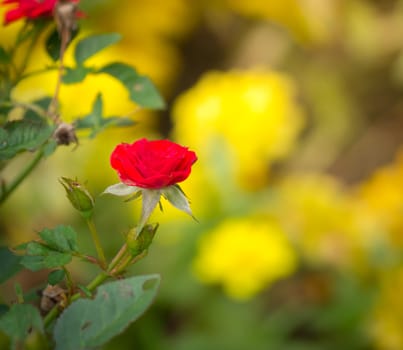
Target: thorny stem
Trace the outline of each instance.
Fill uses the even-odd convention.
[[[38,165],[44,154],[43,150],[38,150],[40,151],[37,151],[36,155],[33,159],[28,165],[14,180],[10,185],[5,187],[0,196],[0,204],[4,202],[23,181],[35,168]]]

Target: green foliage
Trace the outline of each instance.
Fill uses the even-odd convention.
[[[9,63],[10,61],[10,57],[6,50],[2,47],[0,45],[0,63],[4,64],[5,63]]]
[[[92,72],[92,68],[90,68],[82,66],[78,66],[74,68],[66,67],[65,74],[64,74],[62,79],[64,84],[73,84],[78,83],[84,80],[86,77],[88,73]]]
[[[76,46],[74,56],[77,64],[81,65],[89,58],[105,48],[117,42],[121,39],[121,35],[117,33],[110,33],[106,34],[101,34],[89,36],[79,41]]]
[[[113,282],[103,285],[98,288],[97,294],[95,300],[87,300],[81,299],[75,302],[63,312],[55,324],[54,335],[57,350],[72,350],[87,349],[97,347],[103,344],[110,339],[120,333],[131,323],[141,316],[152,302],[157,292],[160,280],[159,275],[149,275],[147,276],[139,276]]]
[[[20,271],[22,267],[20,263],[21,258],[12,253],[7,247],[0,247],[0,267],[1,265],[0,274],[0,283],[4,282],[13,276]]]
[[[72,258],[71,254],[57,252],[39,243],[35,242],[30,242],[27,247],[26,255],[24,255],[20,263],[28,269],[33,271],[37,271],[48,268],[54,268],[66,265],[70,262]]]
[[[43,269],[55,268],[63,266],[69,263],[72,259],[72,255],[77,252],[77,234],[71,227],[65,226],[59,226],[52,230],[46,229],[40,232],[39,235],[43,241],[39,242],[34,241],[30,242],[26,245],[26,255],[23,256],[21,260],[21,264],[32,271],[37,271]]]
[[[59,60],[60,56],[61,39],[59,33],[57,29],[54,29],[47,38],[45,43],[45,47],[46,51],[53,61],[55,61]],[[76,37],[78,33],[78,28],[77,30],[73,30],[71,34],[71,40],[75,38]]]
[[[60,225],[53,229],[45,229],[38,234],[48,246],[50,248],[62,252],[78,252],[77,241],[77,234],[72,228],[68,226]]]
[[[136,123],[128,118],[120,117],[113,117],[115,116],[105,117],[103,115],[103,104],[102,95],[98,93],[93,104],[92,111],[87,115],[82,118],[80,118],[75,121],[75,125],[76,129],[89,129],[90,133],[89,137],[93,138],[100,132],[107,128],[112,126],[117,127],[121,127],[130,126]]]
[[[32,102],[30,106],[32,108],[26,108],[24,112],[23,118],[24,120],[28,120],[39,123],[40,122],[44,122],[46,113],[46,110],[51,102],[52,99],[49,97],[44,97],[39,99]]]
[[[100,69],[98,72],[110,75],[120,81],[126,88],[129,92],[131,100],[143,107],[148,108],[161,109],[165,107],[165,102],[154,85],[148,77],[138,74],[134,68],[124,63],[115,62],[107,65]]]
[[[5,124],[4,127],[0,128],[0,160],[7,160],[13,158],[19,153],[25,151],[33,151],[37,149],[49,139],[55,129],[44,122],[24,119],[22,120],[12,121]]]
[[[61,269],[57,270],[55,270],[49,273],[48,278],[48,283],[51,285],[55,285],[59,283],[64,279],[65,275],[65,271]]]
[[[0,319],[0,330],[10,337],[12,341],[12,348],[15,349],[18,342],[24,341],[32,330],[36,330],[43,333],[43,326],[42,319],[40,315],[38,310],[33,306],[29,304],[13,304],[10,309],[9,312],[5,313]]]

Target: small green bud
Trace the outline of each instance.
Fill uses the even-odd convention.
[[[60,178],[60,183],[62,184],[66,191],[67,196],[74,208],[80,212],[83,217],[87,219],[91,217],[93,212],[94,204],[94,200],[86,188],[75,180],[70,179],[65,177]]]
[[[127,244],[129,248],[131,255],[134,257],[138,255],[147,250],[152,242],[156,232],[159,226],[159,224],[150,225],[152,224],[148,224],[143,227],[142,232],[136,236],[130,232],[127,237]]]

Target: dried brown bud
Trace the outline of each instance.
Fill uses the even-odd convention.
[[[73,142],[77,144],[78,144],[78,140],[76,135],[74,126],[72,124],[64,123],[60,123],[57,127],[54,133],[54,137],[58,145],[68,145],[72,143]]]
[[[45,312],[49,312],[55,305],[60,305],[63,309],[65,306],[66,296],[66,292],[64,289],[57,285],[53,286],[51,285],[47,285],[47,287],[42,291],[42,295],[40,303],[40,307],[41,311]]]
[[[55,6],[54,11],[54,15],[57,26],[59,32],[62,37],[66,36],[66,45],[71,39],[71,33],[76,30],[78,26],[77,23],[78,6],[77,3],[66,0],[58,0]]]

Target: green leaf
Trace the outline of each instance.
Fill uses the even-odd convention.
[[[57,141],[54,139],[50,139],[46,144],[43,149],[43,153],[45,157],[48,157],[55,152],[58,146]]]
[[[188,214],[194,218],[190,207],[190,204],[186,196],[182,190],[179,185],[172,185],[161,189],[161,192],[164,198],[166,198],[173,206],[182,211]]]
[[[21,270],[22,266],[20,265],[21,257],[18,256],[14,254],[6,247],[0,247],[0,267],[1,265],[0,274],[0,284],[6,281],[17,273]]]
[[[111,116],[107,117],[103,117],[103,104],[102,95],[98,94],[95,99],[91,113],[82,118],[78,118],[75,122],[75,129],[90,129],[91,131],[89,137],[92,138],[96,136],[100,132],[109,127],[119,127],[130,126],[136,124],[132,120],[122,117],[115,117]]]
[[[4,304],[0,304],[0,318],[9,311],[10,307],[8,305]]]
[[[55,61],[59,60],[60,56],[61,38],[56,28],[54,31],[52,31],[46,40],[45,47],[48,54],[52,59],[54,61]],[[78,32],[78,27],[77,29],[72,31],[71,35],[71,39],[70,42],[77,36]]]
[[[139,105],[146,108],[161,109],[165,107],[165,102],[152,82],[148,77],[138,74],[134,68],[124,63],[115,62],[107,65],[100,69],[97,73],[104,73],[110,75],[121,82],[125,86],[129,93],[130,99]]]
[[[21,258],[21,264],[31,271],[37,271],[43,269],[48,269],[60,267],[65,265],[69,263],[72,259],[71,254],[67,253],[61,253],[50,249],[44,245],[37,242],[30,242],[27,246],[26,255]]]
[[[39,235],[49,248],[61,252],[78,252],[77,239],[77,234],[74,229],[68,226],[61,225],[51,229],[45,229],[39,233]]]
[[[17,342],[25,340],[32,330],[36,330],[43,333],[43,322],[38,310],[33,306],[29,304],[15,304],[11,306],[9,311],[3,315],[0,319],[0,329],[7,335],[11,338],[13,344],[12,348],[15,348]]]
[[[82,66],[78,66],[74,68],[66,67],[65,72],[62,79],[64,84],[73,84],[81,82],[86,78],[87,74],[91,72],[93,68],[89,68]]]
[[[89,58],[98,52],[107,47],[117,42],[121,39],[121,35],[117,33],[110,33],[104,34],[93,35],[85,38],[79,41],[75,49],[75,58],[77,65],[81,65]]]
[[[55,285],[59,283],[64,279],[65,275],[65,271],[61,269],[57,270],[55,270],[49,273],[48,278],[48,283],[51,285]]]
[[[111,194],[117,196],[125,196],[140,193],[142,189],[138,187],[134,186],[129,186],[123,183],[118,183],[107,187],[103,193],[104,194]]]
[[[24,151],[31,151],[35,150],[47,141],[51,136],[53,132],[53,127],[49,126],[45,122],[28,120],[19,120],[17,121],[12,121],[5,124],[4,127],[0,128],[0,160],[5,160],[13,158],[17,154]]]
[[[10,61],[10,56],[6,50],[2,47],[0,45],[0,63],[9,63]]]
[[[81,299],[75,302],[63,312],[57,321],[54,330],[54,336],[56,343],[56,350],[76,350],[93,348],[98,347],[122,332],[133,322],[141,316],[150,305],[156,296],[160,281],[159,275],[150,275],[146,276],[138,276],[122,280],[115,281],[101,286],[98,288],[95,300]]]

